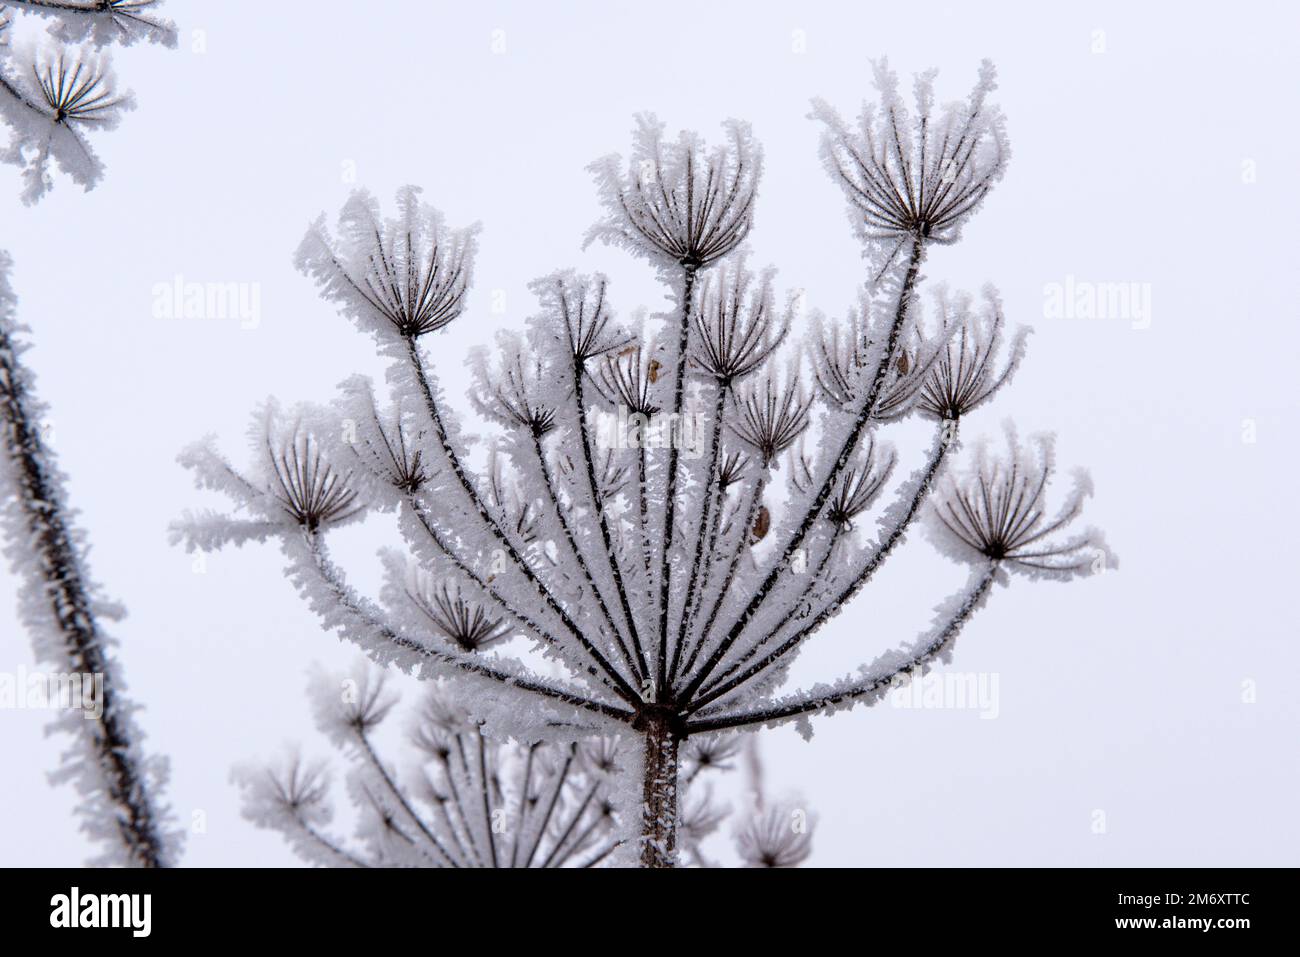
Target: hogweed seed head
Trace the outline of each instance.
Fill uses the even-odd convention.
[[[52,59],[39,59],[32,69],[38,88],[56,123],[71,121],[94,123],[115,107],[123,104],[125,99],[115,93],[104,61],[99,57],[84,55],[69,59],[61,50]]]
[[[983,404],[1007,382],[1017,369],[1023,356],[1029,330],[1025,326],[1018,329],[1008,349],[1000,372],[995,366],[1002,348],[1004,336],[1004,319],[998,299],[990,293],[986,309],[978,314],[964,307],[951,318],[957,332],[949,336],[942,352],[925,378],[917,405],[922,412],[937,419],[956,420]]]
[[[765,270],[756,283],[742,261],[729,268],[722,266],[717,274],[706,277],[701,291],[699,307],[694,316],[696,343],[691,357],[695,366],[721,382],[734,383],[760,369],[776,352],[787,336],[790,325],[789,313],[780,324],[775,320],[772,293],[773,270]]]
[[[812,401],[800,388],[797,380],[792,377],[781,386],[770,375],[758,386],[750,389],[738,399],[739,419],[728,424],[733,432],[756,452],[765,469],[770,467],[781,453],[790,448],[809,424]]]
[[[339,302],[347,314],[371,329],[392,331],[408,341],[446,327],[462,313],[471,280],[478,227],[455,230],[447,227],[440,212],[419,200],[420,188],[408,185],[398,191],[396,217],[382,218],[377,200],[366,191],[355,192],[345,204],[338,218],[338,238],[329,235],[322,215],[311,227],[299,247],[295,259],[298,268],[315,279],[324,297]]]
[[[860,464],[847,469],[839,481],[827,507],[826,517],[832,524],[845,531],[852,530],[854,519],[871,506],[892,473],[897,458],[891,448],[878,455],[875,441],[872,437],[868,442],[867,450],[860,458]]]
[[[468,652],[480,651],[508,637],[509,627],[502,618],[489,616],[480,605],[465,600],[456,589],[434,583],[428,574],[415,570],[406,592],[413,603],[437,628],[449,640],[462,650]]]
[[[747,124],[732,122],[726,124],[728,143],[710,150],[696,134],[683,132],[675,142],[664,142],[664,125],[650,114],[638,115],[631,156],[625,173],[616,154],[591,165],[607,215],[588,234],[588,243],[598,238],[633,249],[667,264],[674,264],[691,271],[707,267],[737,248],[749,233],[761,164],[761,151],[754,142]]]
[[[824,163],[849,200],[855,226],[863,239],[888,246],[891,260],[904,243],[913,239],[934,243],[950,243],[958,239],[962,225],[1004,173],[1009,152],[1001,112],[985,100],[996,87],[994,66],[987,60],[982,64],[977,84],[966,101],[953,103],[935,112],[933,89],[934,71],[921,74],[915,79],[915,113],[909,111],[898,92],[898,77],[883,60],[875,63],[875,80],[880,96],[880,105],[865,105],[853,130],[832,109],[818,100],[813,115],[825,125],[821,146]]]
[[[741,825],[736,834],[737,847],[741,857],[747,866],[759,868],[790,868],[798,866],[810,857],[812,846],[812,822],[800,818],[802,811],[787,802],[764,809],[759,809]]]
[[[351,474],[341,474],[325,460],[318,441],[308,434],[296,428],[287,439],[277,444],[268,431],[266,450],[273,480],[270,492],[292,519],[307,531],[314,532],[328,524],[338,524],[358,515],[366,509],[358,493],[349,483]]]
[[[1066,579],[1116,566],[1116,561],[1096,529],[1065,536],[1066,527],[1081,514],[1083,501],[1091,492],[1091,484],[1085,472],[1076,472],[1074,487],[1060,510],[1049,518],[1046,493],[1054,468],[1053,439],[1047,435],[1033,437],[1030,448],[1020,445],[1013,427],[1007,424],[1007,454],[1001,458],[992,457],[985,442],[977,445],[971,465],[964,475],[946,480],[932,508],[931,532],[937,543],[955,557],[985,559],[1038,576]]]

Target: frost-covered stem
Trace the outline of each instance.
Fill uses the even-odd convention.
[[[643,814],[641,832],[641,866],[651,868],[670,868],[675,866],[676,834],[678,814],[678,785],[680,733],[669,713],[656,710],[645,712],[640,720],[643,740]]]
[[[600,786],[599,782],[590,787],[584,798],[572,812],[568,824],[563,829],[551,851],[541,864],[542,869],[549,868],[556,863],[561,863],[571,855],[572,851],[561,854],[590,803]]]
[[[570,744],[560,771],[556,778],[555,784],[542,820],[537,824],[534,841],[528,855],[521,866],[526,868],[531,866],[552,818],[573,763],[576,750],[576,744]]]
[[[725,490],[718,484],[710,493],[713,501],[707,534],[707,543],[704,550],[701,577],[692,606],[687,611],[680,641],[684,647],[690,640],[699,610],[709,592],[716,556],[715,552],[723,517]],[[678,666],[674,667],[674,684],[684,671]]]
[[[328,591],[333,602],[351,618],[362,624],[377,636],[401,649],[453,667],[465,673],[515,687],[564,704],[620,721],[628,721],[632,714],[617,707],[494,668],[485,662],[436,650],[403,636],[360,604],[338,570],[330,561],[318,533],[304,533],[311,560],[310,571]]]
[[[957,434],[956,421],[946,420],[938,427],[934,448],[923,469],[913,495],[902,514],[847,588],[839,594],[806,625],[744,671],[729,680],[719,680],[689,705],[687,712],[692,713],[723,696],[766,670],[778,660],[796,649],[798,645],[856,594],[870,579],[902,540],[933,486],[933,482]],[[755,646],[755,651],[778,633],[774,631]]]
[[[485,866],[478,845],[465,802],[461,796],[460,789],[456,782],[456,776],[450,767],[450,758],[445,763],[447,782],[461,826],[465,834],[465,844],[468,845],[469,855],[478,866]],[[466,781],[473,782],[465,755],[463,737],[458,733],[455,737],[456,751]]]
[[[622,840],[613,840],[605,847],[597,852],[588,860],[579,865],[574,865],[580,869],[584,869],[593,868],[600,864],[624,843]]]
[[[679,458],[678,438],[670,435],[660,583],[659,628],[656,669],[656,688],[660,701],[666,700],[670,690],[667,679],[667,651],[672,551]],[[687,262],[683,267],[683,289],[680,310],[680,322],[674,386],[673,413],[670,422],[680,430],[680,420],[683,407],[690,322],[696,266]]]
[[[411,805],[384,765],[365,732],[358,730],[356,735],[361,751],[383,784],[385,789],[399,806],[408,818],[450,865],[456,867],[455,862],[424,821]]]
[[[517,867],[519,845],[526,825],[533,766],[538,744],[533,743],[528,746],[518,803],[516,815],[516,832],[512,843],[510,859],[510,868]]]
[[[919,233],[911,238],[911,251],[885,350],[858,415],[843,443],[836,460],[801,522],[766,577],[717,648],[684,689],[681,700],[688,701],[718,665],[743,632],[748,623],[770,594],[779,577],[814,526],[839,477],[851,460],[863,433],[869,424],[893,363],[918,275],[925,242]]]
[[[808,601],[809,597],[818,585],[846,530],[844,526],[837,526],[831,536],[824,552],[810,575],[806,584],[792,605],[790,612],[781,618],[781,624],[788,622],[808,603],[811,614],[811,605]],[[715,687],[734,674],[747,662],[753,659],[779,631],[780,627],[762,638],[730,664],[721,670],[711,682],[705,684],[701,690],[706,695]]]
[[[595,581],[583,553],[579,547],[566,515],[560,504],[553,479],[541,443],[541,438],[534,433],[533,438],[534,453],[537,459],[549,500],[556,514],[566,541],[614,637],[620,652],[630,670],[635,674],[636,670],[631,654],[624,639],[613,618],[612,613]]]
[[[494,869],[500,866],[498,857],[493,829],[490,788],[490,779],[488,775],[487,763],[486,746],[482,732],[477,733],[479,757],[479,768],[485,829],[488,843],[488,852]]]
[[[554,866],[561,867],[570,861],[579,849],[583,847],[591,836],[602,824],[602,820],[598,815],[578,835],[572,842],[567,850],[554,861]],[[584,808],[596,791],[593,787],[593,790],[584,804]],[[575,817],[574,821],[575,825],[579,819]],[[609,853],[613,847],[603,853]]]
[[[110,6],[112,0],[87,0],[87,2],[75,3],[68,0],[7,0],[8,4],[17,7],[40,8],[84,14],[91,14],[101,12]]]
[[[370,868],[369,864],[338,846],[327,837],[295,816],[294,824],[302,835],[332,856],[337,858],[348,866],[358,868]]]
[[[132,866],[160,867],[168,861],[168,852],[150,789],[132,734],[128,705],[117,685],[117,676],[98,625],[81,556],[63,509],[64,491],[33,414],[35,401],[28,391],[28,374],[19,361],[19,347],[7,318],[0,313],[0,426],[15,488],[2,492],[15,495],[29,541],[15,544],[31,551],[29,587],[41,592],[62,642],[63,666],[72,674],[102,677],[98,719],[78,721],[99,772],[107,804],[113,809],[116,831]],[[0,284],[7,260],[0,254]]]
[[[638,486],[639,534],[642,551],[645,580],[647,608],[653,607],[653,592],[652,551],[650,542],[649,513],[647,489],[647,456],[642,435],[638,450],[638,470],[637,474]]]
[[[727,574],[723,577],[723,582],[732,581],[755,521],[767,480],[765,475],[757,480],[728,567]],[[683,675],[690,673],[707,642],[726,595],[726,587],[718,587],[715,592],[710,612],[701,629],[682,670]],[[687,695],[679,694],[678,701],[686,700]]]
[[[581,437],[581,448],[589,493],[596,513],[604,547],[636,657],[638,668],[636,679],[643,682],[650,672],[644,653],[644,649],[632,610],[618,555],[614,547],[602,496],[597,481],[589,431],[587,425],[584,384],[585,374],[581,358],[574,353],[572,360],[573,395],[577,407],[576,417]],[[632,703],[638,703],[641,699],[639,694],[627,699]]]
[[[631,703],[640,699],[622,675],[591,642],[540,580],[488,510],[473,482],[469,479],[451,443],[426,375],[415,336],[405,338],[409,359],[440,446],[454,474],[486,528],[503,547],[507,555],[542,598],[545,603],[559,618],[578,643],[597,665],[617,686],[618,693]]]
[[[927,643],[905,662],[883,674],[875,676],[859,684],[827,694],[803,698],[778,705],[738,714],[710,716],[690,722],[687,727],[692,734],[774,723],[809,714],[866,696],[877,699],[887,691],[899,675],[927,665],[943,653],[981,602],[995,580],[999,563],[994,561],[987,564],[950,619]]]
[[[718,491],[716,473],[721,443],[721,424],[726,400],[730,385],[729,381],[720,381],[717,386],[706,484],[700,526],[696,535],[696,545],[690,568],[690,575],[683,605],[681,618],[677,631],[671,666],[668,671],[670,684],[675,683],[678,677],[683,645],[687,639],[694,609],[694,598],[703,563],[707,529],[710,525],[712,508]]]
[[[20,89],[12,84],[0,70],[0,87],[17,101],[44,119],[52,119],[33,101]]]
[[[412,514],[435,547],[452,562],[455,567],[486,594],[503,612],[520,623],[534,635],[548,645],[559,648],[560,642],[539,623],[510,603],[458,554],[434,526],[414,493],[408,491],[403,498]],[[617,695],[618,691],[600,671],[589,663],[584,665],[574,665]]]
[[[449,779],[449,788],[453,798],[436,802],[447,830],[466,867],[473,867],[478,855],[473,851],[473,847],[465,820],[463,810],[459,805],[454,784]],[[450,760],[443,760],[442,763],[446,774],[451,775]],[[456,818],[454,821],[449,808],[453,805],[455,800]],[[470,840],[470,847],[466,846],[466,840]],[[465,830],[465,839],[460,835]]]

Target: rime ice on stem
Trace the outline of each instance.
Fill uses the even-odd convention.
[[[128,46],[140,40],[175,47],[178,40],[175,25],[155,14],[160,0],[10,0],[0,7],[0,117],[10,129],[10,143],[0,153],[0,160],[22,167],[24,183],[22,201],[35,204],[52,186],[51,161],[86,191],[98,184],[104,168],[85,135],[95,130],[116,128],[123,113],[135,107],[131,93],[119,91],[105,48],[115,44]],[[49,20],[45,47],[12,49],[9,39],[14,19],[6,8],[43,17]]]
[[[73,780],[82,798],[79,808],[83,831],[104,847],[94,864],[153,867],[174,863],[181,835],[171,829],[170,814],[157,802],[168,772],[165,761],[145,755],[142,740],[112,646],[117,643],[104,632],[102,621],[121,616],[102,596],[87,572],[84,538],[74,524],[77,513],[67,504],[63,478],[43,437],[44,406],[33,395],[33,377],[22,363],[24,328],[16,322],[14,297],[8,283],[9,257],[0,251],[0,471],[0,500],[6,555],[21,582],[20,617],[31,638],[36,658],[60,673],[103,676],[99,715],[90,721],[93,712],[69,708],[51,726],[73,739],[55,779]]]
[[[274,536],[287,554],[290,577],[327,624],[366,648],[373,659],[466,687],[460,699],[484,733],[552,743],[620,733],[639,743],[617,787],[640,811],[620,817],[620,859],[656,867],[676,864],[686,830],[709,819],[680,800],[683,758],[697,734],[781,723],[880,699],[894,677],[946,659],[960,630],[1009,570],[1091,572],[1112,562],[1095,537],[1042,545],[1079,511],[1073,498],[1057,521],[1038,518],[1050,462],[1039,464],[1028,514],[1021,512],[1026,467],[1016,466],[1005,498],[958,530],[953,556],[976,562],[967,586],[943,601],[919,637],[866,663],[861,673],[800,690],[785,688],[789,665],[818,630],[856,596],[903,544],[957,446],[959,425],[1008,383],[1023,353],[1023,333],[1008,337],[995,293],[980,302],[939,289],[930,307],[919,294],[930,248],[954,242],[1002,174],[1008,153],[988,63],[968,99],[937,108],[930,73],[917,80],[915,109],[906,107],[883,63],[876,69],[880,101],[851,129],[823,106],[823,159],[844,193],[866,257],[856,304],[839,323],[818,319],[803,342],[791,342],[794,309],[779,310],[772,271],[750,272],[742,245],[753,224],[761,162],[748,128],[730,122],[718,147],[689,132],[671,140],[653,117],[638,117],[630,159],[606,158],[592,167],[607,214],[590,234],[645,257],[665,283],[674,308],[656,322],[622,326],[606,278],[559,271],[531,284],[540,304],[523,333],[502,334],[495,354],[475,353],[472,404],[495,424],[484,470],[471,466],[470,443],[428,357],[428,338],[467,309],[476,232],[452,227],[410,187],[399,192],[395,216],[364,191],[347,201],[334,229],[318,218],[298,249],[297,263],[334,305],[372,337],[387,361],[388,409],[364,380],[350,380],[334,403],[292,414],[322,457],[311,475],[338,477],[330,492],[361,508],[396,511],[406,550],[384,555],[389,579],[377,602],[356,592],[326,547],[333,524],[285,507],[267,460],[267,437],[286,427],[260,419],[253,434],[256,474],[238,473],[207,448],[186,455],[204,485],[228,492],[247,513],[237,520],[193,515],[176,530],[193,548]],[[905,462],[879,432],[905,417],[932,422],[934,439],[918,461]],[[804,853],[754,832],[759,860],[783,862]],[[992,471],[984,485],[1005,483],[1006,471]]]

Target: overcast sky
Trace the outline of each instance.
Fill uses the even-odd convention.
[[[0,248],[8,249],[58,454],[90,541],[93,573],[131,615],[113,629],[151,751],[171,757],[170,801],[190,834],[185,864],[294,864],[281,840],[242,821],[229,767],[295,740],[323,754],[302,691],[308,665],[346,665],[356,653],[322,630],[283,579],[273,546],[210,556],[203,574],[166,539],[167,524],[186,508],[209,504],[174,460],[182,446],[210,431],[240,460],[249,413],[261,398],[326,399],[349,373],[381,371],[370,344],[295,272],[290,258],[308,222],[364,184],[388,203],[399,184],[418,183],[454,224],[484,223],[469,313],[429,347],[452,399],[463,393],[465,350],[531,313],[527,281],[560,267],[607,271],[616,311],[664,307],[663,291],[645,266],[621,251],[580,245],[599,210],[585,165],[629,145],[633,113],[645,109],[714,139],[727,116],[750,120],[767,159],[751,243],[755,263],[778,266],[778,283],[834,316],[852,303],[865,272],[840,196],[821,168],[808,101],[818,95],[849,113],[871,94],[869,58],[886,55],[902,74],[938,66],[940,100],[965,96],[983,56],[996,61],[1013,153],[1008,173],[954,247],[937,249],[926,262],[927,281],[966,290],[996,284],[1010,321],[1033,326],[1028,357],[1014,384],[965,427],[994,434],[1009,415],[1023,432],[1056,430],[1060,465],[1088,465],[1098,490],[1086,511],[1122,559],[1119,571],[1071,584],[1012,582],[962,633],[952,670],[997,678],[997,713],[876,707],[816,721],[810,744],[789,730],[762,734],[769,789],[798,792],[820,822],[813,862],[828,865],[1294,865],[1300,861],[1297,825],[1297,624],[1295,370],[1300,347],[1294,286],[1298,153],[1293,5],[1223,5],[802,3],[476,4],[168,0],[182,33],[179,50],[130,49],[115,59],[140,108],[95,143],[109,172],[90,195],[63,179],[37,208],[21,207],[17,171],[0,166]],[[918,632],[964,575],[917,534],[864,594],[813,642],[793,673],[799,683],[829,678]],[[3,711],[0,864],[76,864],[87,858],[67,790],[46,784],[58,752],[36,711]],[[184,281],[248,283],[261,296],[257,322],[156,318],[155,286]],[[1129,282],[1150,307],[1111,317],[1061,316],[1050,307],[1053,290]],[[0,572],[0,670],[32,666],[29,642],[14,623],[13,579]],[[356,533],[351,573],[364,585],[378,580],[369,529]]]

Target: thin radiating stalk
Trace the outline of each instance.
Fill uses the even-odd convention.
[[[707,733],[760,725],[810,714],[856,699],[879,695],[890,688],[897,677],[927,664],[942,653],[983,599],[996,578],[1000,563],[990,562],[945,627],[923,648],[906,662],[884,674],[874,677],[855,686],[827,694],[741,713],[704,716],[688,723],[690,733]]]
[[[858,416],[843,443],[834,464],[801,522],[782,551],[781,555],[716,649],[690,680],[677,700],[686,704],[721,661],[767,598],[780,575],[813,527],[823,508],[833,492],[838,479],[851,460],[859,440],[870,422],[876,403],[880,396],[896,353],[919,272],[924,243],[922,236],[912,237],[912,248],[884,354]]]
[[[659,640],[656,658],[656,689],[659,701],[669,694],[667,675],[667,653],[670,601],[671,567],[679,457],[679,437],[670,436],[660,581],[659,628]],[[683,267],[683,288],[680,312],[680,324],[675,378],[672,422],[680,429],[680,420],[683,407],[689,334],[696,269],[688,265]]]
[[[503,547],[507,555],[531,585],[536,588],[546,604],[558,617],[584,650],[615,685],[619,695],[633,705],[640,697],[623,676],[591,642],[540,580],[488,510],[477,490],[465,472],[452,446],[427,379],[415,339],[409,336],[406,341],[408,356],[441,447],[452,468],[453,473],[486,527]]]

